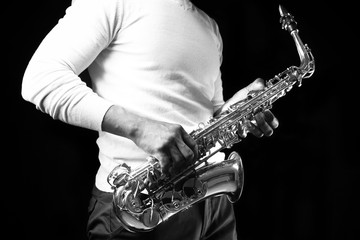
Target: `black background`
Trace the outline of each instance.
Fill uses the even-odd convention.
[[[356,6],[345,2],[285,1],[198,1],[192,1],[218,22],[224,43],[224,59],[222,68],[225,98],[229,98],[232,94],[258,77],[269,79],[292,65],[299,65],[299,60],[293,40],[288,33],[282,30],[279,21],[278,4],[282,3],[296,18],[303,42],[310,46],[316,61],[316,72],[310,79],[306,79],[300,88],[295,88],[274,104],[273,110],[281,124],[272,137],[259,139],[250,136],[232,148],[241,154],[245,170],[245,185],[242,197],[235,205],[240,239],[250,240],[269,239],[356,239],[359,223],[358,201],[356,197],[359,188],[357,184],[359,167],[357,156],[350,154],[350,150],[356,148],[357,127],[356,84],[358,77],[356,46],[356,17],[351,10]],[[3,232],[9,233],[12,239],[85,239],[88,200],[98,165],[96,139],[97,133],[64,124],[36,110],[32,104],[24,101],[20,95],[22,77],[27,64],[42,39],[63,15],[70,1],[17,1],[4,8],[9,13],[3,20],[3,46],[5,53],[2,63],[4,100],[2,105],[3,139],[2,175],[3,179],[3,220],[6,224]],[[88,79],[86,72],[82,74],[84,81]]]

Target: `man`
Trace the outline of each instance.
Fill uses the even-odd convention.
[[[188,0],[78,0],[67,9],[65,15],[46,37],[34,54],[24,74],[22,94],[25,99],[35,104],[38,109],[66,123],[100,132],[98,139],[100,166],[95,179],[95,185],[89,209],[88,235],[90,239],[236,239],[236,223],[232,206],[224,197],[210,198],[171,218],[148,233],[132,233],[125,230],[117,220],[112,209],[112,190],[106,179],[111,170],[121,163],[125,163],[134,169],[145,161],[146,157],[150,155],[159,160],[163,174],[171,175],[175,174],[195,160],[198,154],[196,142],[187,134],[201,122],[207,122],[210,117],[224,111],[232,104],[246,97],[248,92],[263,89],[262,80],[257,80],[241,90],[225,103],[223,97],[220,67],[222,59],[222,42],[217,23]],[[271,135],[279,123],[270,111],[255,115],[256,124],[249,123],[248,131],[258,137]],[[89,88],[78,76],[85,68],[89,70],[93,88]]]

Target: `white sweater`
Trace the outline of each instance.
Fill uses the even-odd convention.
[[[42,42],[29,63],[23,78],[22,94],[25,99],[35,104],[37,108],[57,119],[73,125],[99,131],[98,139],[100,167],[96,178],[96,186],[102,191],[111,191],[106,179],[109,172],[120,162],[125,162],[133,168],[144,162],[148,155],[128,139],[101,131],[101,125],[104,115],[111,105],[116,104],[131,110],[141,116],[157,120],[181,124],[190,133],[199,123],[208,121],[215,110],[223,104],[222,86],[220,69],[222,52],[222,42],[216,23],[204,13],[187,0],[78,0],[68,8],[65,15]],[[81,80],[78,75],[88,67],[92,82],[92,90]]]

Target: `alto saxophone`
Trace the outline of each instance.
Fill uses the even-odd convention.
[[[234,144],[239,142],[246,136],[248,123],[253,120],[255,114],[270,108],[275,101],[286,94],[296,83],[300,86],[303,78],[308,78],[315,72],[315,64],[313,56],[308,46],[302,43],[298,33],[297,24],[291,14],[280,5],[279,10],[281,16],[280,21],[282,28],[288,31],[295,42],[300,59],[300,67],[292,66],[266,82],[264,90],[248,94],[247,98],[232,105],[228,110],[217,116],[212,118],[206,123],[200,123],[198,128],[189,134],[195,140],[198,146],[198,160],[177,175],[171,178],[161,174],[160,165],[157,159],[151,156],[147,158],[147,162],[140,167],[132,171],[130,167],[124,163],[117,166],[109,175],[107,180],[114,190],[113,197],[114,210],[118,219],[127,230],[136,232],[143,231],[149,231],[179,212],[190,207],[195,203],[212,196],[226,194],[231,202],[237,201],[242,193],[244,178],[243,168],[240,156],[235,152],[231,153],[227,159],[218,163],[212,163],[208,160],[216,153],[226,148],[231,148]]]

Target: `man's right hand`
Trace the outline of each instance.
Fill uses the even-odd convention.
[[[198,151],[196,143],[180,125],[157,121],[140,117],[129,112],[118,106],[114,105],[109,109],[105,115],[102,126],[102,130],[131,139],[136,145],[150,155],[158,159],[163,173],[169,175],[173,175],[179,172],[187,166],[193,163],[197,159]]]

